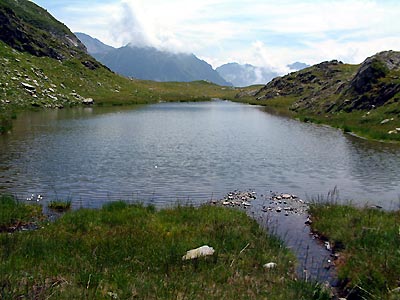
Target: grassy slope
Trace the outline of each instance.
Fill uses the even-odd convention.
[[[400,104],[398,96],[396,96],[386,104],[373,110],[355,110],[351,112],[344,112],[344,111],[328,113],[323,112],[324,108],[339,100],[340,95],[329,91],[329,87],[320,86],[313,83],[303,85],[304,90],[300,93],[275,97],[271,99],[257,100],[256,97],[245,97],[234,100],[236,101],[265,106],[277,113],[293,117],[303,121],[321,124],[327,124],[340,129],[346,132],[351,132],[370,139],[400,142],[400,133],[393,134],[388,133],[396,128],[400,128]],[[334,79],[332,82],[340,81],[345,82],[354,75],[359,65],[340,64],[335,67]],[[299,109],[293,110],[295,103],[306,97],[312,98],[311,94],[320,94],[315,99],[317,100],[309,107],[300,107]],[[381,79],[382,82],[386,82],[392,78],[400,78],[399,71],[394,71],[391,76]],[[316,68],[311,67],[311,73],[317,77],[321,77],[321,71]],[[381,125],[382,120],[394,118],[394,120]],[[293,73],[287,76],[295,79],[296,73]],[[310,69],[306,69],[299,72],[305,72]]]
[[[30,299],[76,299],[80,298],[95,299],[206,299],[330,299],[317,285],[296,281],[293,277],[293,257],[276,238],[269,236],[252,220],[242,212],[216,207],[206,206],[198,208],[180,207],[158,211],[138,205],[130,206],[120,201],[106,206],[100,210],[80,210],[65,214],[61,219],[39,230],[12,234],[0,234],[0,299],[15,299],[21,296]],[[215,248],[215,256],[186,262],[181,259],[188,250],[206,244]],[[265,270],[262,265],[271,261],[277,263],[277,269]]]
[[[341,255],[337,264],[339,268],[339,276],[347,290],[352,291],[361,299],[400,299],[400,293],[390,292],[399,286],[400,282],[400,211],[394,212],[386,212],[375,209],[361,209],[349,206],[327,205],[313,205],[310,212],[313,216],[313,229],[321,235],[332,242]]]
[[[112,105],[153,103],[161,101],[191,101],[208,100],[212,98],[233,98],[236,92],[233,88],[223,87],[203,81],[189,83],[167,82],[158,82],[135,80],[131,80],[111,72],[103,67],[93,70],[88,69],[77,59],[73,58],[61,62],[57,60],[45,57],[37,57],[23,52],[19,52],[0,42],[0,64],[3,71],[0,75],[0,131],[6,128],[11,116],[20,109],[32,108],[32,105],[42,107],[53,107],[77,105],[81,103],[82,99],[77,99],[74,93],[86,98],[90,97],[95,100],[96,105]],[[34,97],[22,87],[21,82],[27,83],[35,87],[36,91]]]

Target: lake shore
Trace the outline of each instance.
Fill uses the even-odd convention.
[[[68,213],[53,223],[40,223],[40,230],[0,234],[2,287],[1,292],[5,299],[10,299],[23,295],[30,297],[68,299],[84,295],[92,299],[123,299],[133,297],[148,299],[160,298],[167,299],[211,299],[232,298],[243,299],[265,297],[269,299],[330,299],[328,291],[321,285],[296,279],[294,272],[295,260],[293,256],[278,239],[268,234],[241,211],[208,206],[195,207],[179,207],[157,211],[153,208],[116,202],[105,206],[100,210],[82,209]],[[187,250],[201,246],[208,245],[215,249],[214,255],[189,261],[181,260]]]
[[[113,253],[113,261],[101,261],[111,269],[118,268],[126,269],[136,259],[162,273],[166,272],[175,280],[188,272],[200,272],[197,277],[190,276],[183,282],[167,282],[168,286],[152,288],[146,291],[135,288],[137,295],[145,295],[151,291],[164,293],[201,295],[213,298],[214,293],[220,295],[234,295],[240,299],[251,291],[253,296],[270,295],[287,295],[287,299],[298,299],[299,295],[305,299],[338,299],[339,295],[345,299],[360,297],[367,299],[396,299],[398,292],[398,256],[396,252],[400,245],[398,227],[399,211],[387,212],[374,208],[359,208],[329,203],[310,204],[309,215],[301,207],[294,208],[292,200],[296,197],[287,198],[288,194],[275,195],[258,203],[256,194],[249,192],[232,192],[219,202],[198,207],[179,207],[157,210],[139,205],[129,205],[123,202],[113,202],[100,209],[81,209],[67,213],[62,218],[50,223],[39,215],[37,207],[14,202],[10,197],[2,196],[0,201],[2,212],[0,242],[4,260],[1,274],[10,274],[3,278],[11,285],[2,290],[3,296],[10,292],[10,288],[37,288],[41,284],[42,294],[55,293],[61,297],[73,295],[65,292],[67,286],[73,287],[73,292],[82,291],[77,276],[91,275],[101,278],[103,291],[99,291],[100,285],[94,290],[85,291],[97,299],[111,292],[117,295],[128,295],[129,291],[112,280],[102,269],[73,271],[74,276],[63,274],[54,278],[42,264],[56,264],[58,270],[68,269],[65,263],[75,265],[54,242],[61,243],[68,237],[87,246],[76,249],[67,248],[77,257],[88,257],[87,251],[93,251],[94,244],[109,245],[100,251]],[[177,259],[188,250],[203,244],[214,246],[216,256],[198,259],[191,265]],[[130,222],[136,218],[135,224],[142,226],[141,230],[151,235],[144,238],[145,249],[133,252],[129,255],[126,249],[119,251],[118,247],[135,249],[139,244],[120,244],[127,233],[131,238],[138,228]],[[306,248],[308,252],[306,261],[301,257],[296,271],[294,255],[275,238],[285,236],[285,246],[295,252]],[[324,263],[318,260],[309,244],[305,247],[299,244],[305,239],[312,240],[318,247],[325,250]],[[227,291],[214,280],[222,280],[220,271],[224,273],[222,283],[236,276],[248,274],[246,278],[236,278],[234,291]],[[197,289],[179,290],[184,286],[192,285],[200,278],[204,281],[201,286],[211,285],[210,290],[204,293]],[[15,275],[19,268],[31,270],[32,279],[23,284]],[[326,275],[307,273],[307,259],[327,271]],[[337,269],[339,278],[334,287],[327,290],[323,285],[316,285],[314,280],[325,281],[335,280]],[[274,277],[282,276],[283,282],[271,279],[272,286],[263,281],[270,275]],[[304,228],[310,228],[304,236],[298,235],[301,222]],[[4,230],[7,218],[13,221],[8,225],[16,230]],[[16,266],[12,261],[21,255],[26,256]],[[160,261],[156,266],[153,261],[144,259],[148,255]],[[311,291],[323,298],[313,298],[305,295]],[[124,274],[118,273],[125,280],[139,280]],[[37,269],[29,264],[33,261],[42,265]],[[104,240],[101,231],[106,231],[111,235]],[[262,216],[260,212],[269,213],[274,210],[275,215]],[[205,279],[205,273],[214,278],[210,281]],[[104,286],[115,286],[108,291],[104,291]],[[35,245],[36,249],[26,249],[27,245]],[[226,208],[232,206],[241,207],[241,210]],[[156,253],[138,254],[142,251],[151,251]],[[28,225],[36,217],[35,226]],[[45,249],[46,257],[38,254]],[[154,234],[162,239],[156,242]],[[284,206],[279,213],[278,205]],[[134,252],[141,257],[135,258]],[[58,258],[56,263],[51,257]],[[148,276],[141,272],[139,276]]]

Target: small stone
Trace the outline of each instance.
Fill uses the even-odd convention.
[[[333,250],[332,249],[330,244],[327,240],[327,242],[325,242],[325,248],[329,251]]]
[[[198,247],[198,248],[187,251],[186,256],[185,254],[182,258],[182,260],[189,260],[205,256],[210,256],[214,254],[215,250],[207,245],[203,245],[205,246]]]
[[[263,265],[263,267],[267,269],[273,269],[277,267],[277,264],[273,262],[270,262]]]
[[[82,100],[82,103],[86,105],[92,105],[94,102],[95,101],[91,98],[84,98],[86,99]]]

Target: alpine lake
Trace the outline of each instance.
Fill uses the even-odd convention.
[[[26,111],[19,114],[10,133],[0,136],[0,193],[16,195],[18,199],[46,202],[55,200],[70,201],[75,209],[80,207],[97,208],[110,201],[122,200],[154,205],[159,208],[183,204],[196,205],[225,198],[240,191],[254,193],[257,198],[247,210],[262,224],[275,230],[297,254],[300,259],[299,273],[307,269],[315,273],[310,275],[321,280],[334,280],[330,269],[321,267],[329,255],[317,242],[309,238],[309,229],[304,223],[307,214],[289,216],[273,211],[269,215],[264,208],[272,203],[270,195],[285,193],[296,196],[303,201],[350,201],[357,205],[372,205],[384,209],[398,209],[400,205],[400,145],[366,140],[347,134],[334,128],[302,122],[269,113],[262,107],[219,100],[209,102],[190,103],[161,103],[152,105],[131,107],[85,107],[57,110]]]

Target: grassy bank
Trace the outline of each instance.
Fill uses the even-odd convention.
[[[153,208],[117,202],[107,205],[102,210],[90,210],[84,209],[67,213],[54,223],[43,225],[42,229],[11,234],[0,234],[0,299],[7,299],[129,299],[324,299],[330,299],[317,285],[295,280],[293,274],[294,262],[292,254],[275,238],[267,235],[257,224],[242,212],[223,208],[206,206],[198,208],[182,207],[157,211]],[[206,244],[213,247],[216,251],[213,256],[190,261],[181,261],[187,250]],[[274,261],[278,266],[273,269],[264,269],[263,264]]]
[[[340,257],[336,262],[339,272],[339,276],[346,291],[352,296],[347,299],[400,299],[400,291],[394,290],[400,286],[400,211],[394,212],[389,212],[368,208],[361,209],[350,206],[330,205],[312,205],[310,212],[313,217],[312,228],[324,238],[333,244],[335,251],[340,252]]]

